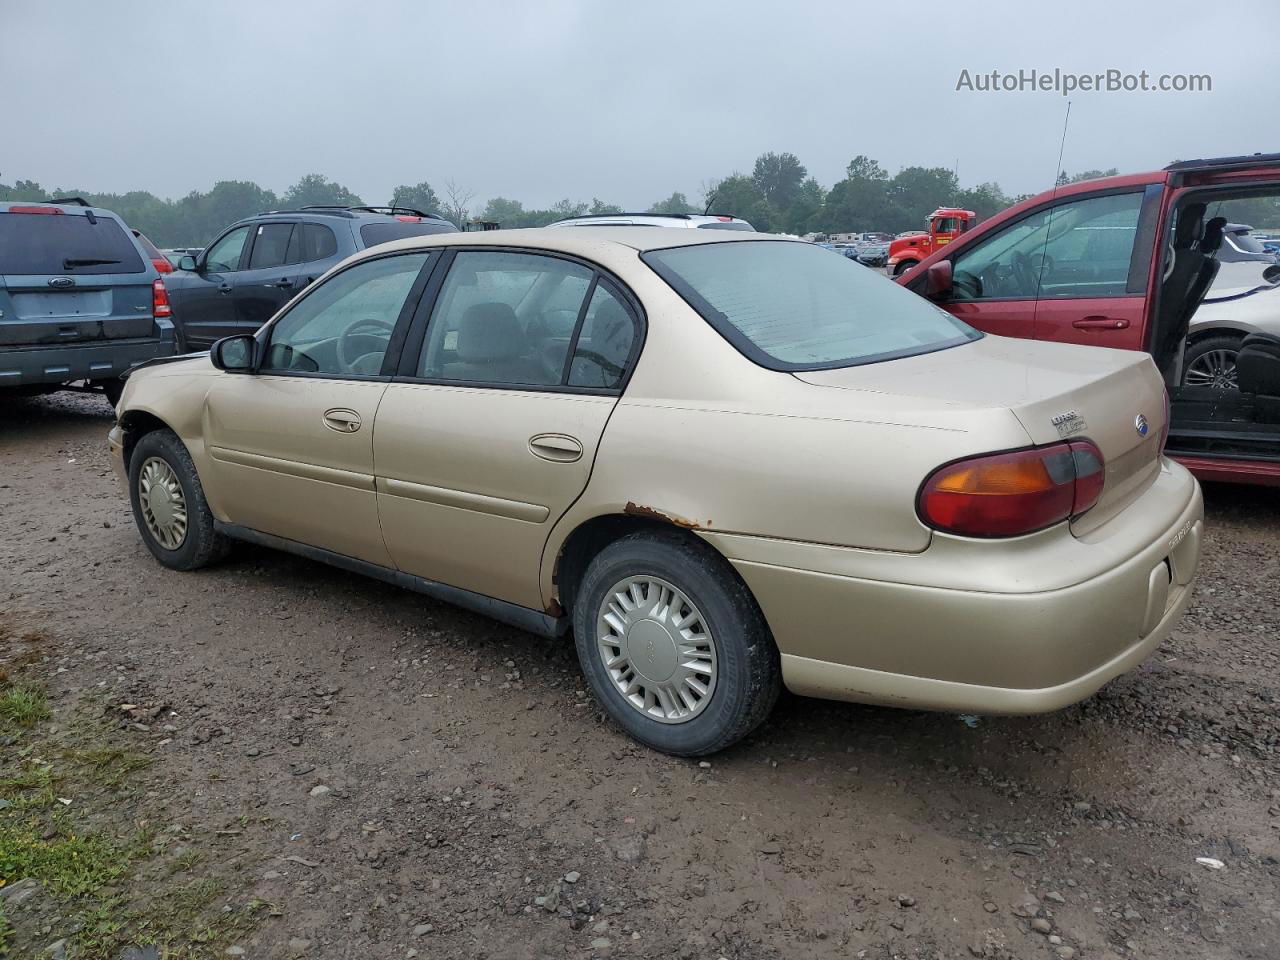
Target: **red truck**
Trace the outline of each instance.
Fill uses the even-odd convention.
[[[971,227],[977,215],[972,211],[955,208],[940,207],[928,216],[925,232],[901,236],[891,242],[889,246],[887,267],[891,276],[900,276],[945,245],[949,244]]]
[[[1230,377],[1210,386],[1188,385],[1183,377],[1184,355],[1196,347],[1198,312],[1219,271],[1224,229],[1241,203],[1280,199],[1280,153],[1177,162],[1158,172],[1104,178],[1059,187],[1009,208],[944,246],[896,280],[979,330],[998,335],[1147,351],[1164,375],[1172,408],[1167,450],[1204,480],[1280,485],[1280,338],[1264,333],[1247,334],[1235,347]],[[1280,264],[1260,269],[1258,282],[1232,302],[1280,310]]]

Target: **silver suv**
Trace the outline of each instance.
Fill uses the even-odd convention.
[[[685,214],[621,213],[617,214],[592,214],[573,217],[551,223],[548,227],[591,226],[642,226],[751,231],[755,229],[750,223],[737,217],[728,216]]]

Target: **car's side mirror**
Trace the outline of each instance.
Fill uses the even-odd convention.
[[[214,343],[210,352],[211,361],[216,368],[229,372],[248,373],[253,371],[256,359],[257,343],[253,336],[244,334],[222,338]]]
[[[198,267],[195,257],[188,255],[184,255],[179,259],[178,268],[185,271],[197,271]]]
[[[951,295],[953,287],[952,263],[948,260],[942,260],[929,266],[926,273],[924,296],[930,299],[943,299]]]

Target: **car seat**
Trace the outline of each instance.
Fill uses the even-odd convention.
[[[1239,389],[1242,393],[1255,395],[1255,419],[1264,422],[1280,422],[1280,338],[1262,334],[1254,334],[1244,338],[1236,362]]]
[[[447,379],[485,382],[539,384],[549,383],[547,373],[538,362],[529,356],[527,341],[511,306],[501,302],[483,302],[467,307],[459,321],[456,346],[458,361],[444,365],[442,376]]]

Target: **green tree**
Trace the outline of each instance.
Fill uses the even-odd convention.
[[[494,197],[489,200],[479,215],[479,219],[498,223],[503,227],[509,228],[523,226],[523,221],[526,214],[522,204],[518,201],[500,197]]]
[[[656,202],[649,207],[647,212],[657,214],[671,214],[676,213],[680,214],[697,213],[702,212],[690,203],[682,192],[676,191],[670,197]]]
[[[404,206],[430,213],[438,212],[442,205],[440,200],[428,182],[424,181],[413,186],[403,185],[396,187],[392,194],[391,206]]]
[[[597,215],[619,214],[624,212],[621,207],[613,204],[607,204],[594,197],[587,212]]]
[[[770,152],[761,155],[756,160],[751,178],[775,214],[783,214],[798,197],[807,176],[807,171],[794,154],[785,152],[780,154]]]
[[[1059,172],[1056,182],[1058,186],[1077,183],[1085,181],[1118,175],[1118,168],[1087,170],[1071,176],[1064,171]]]
[[[764,194],[753,177],[735,173],[715,183],[709,193],[709,212],[715,215],[739,217],[749,221],[758,231],[769,232],[775,228],[774,217]]]
[[[326,205],[349,206],[363,205],[363,201],[351,191],[321,174],[315,173],[305,175],[285,192],[283,199],[285,204],[295,208],[310,205]]]

